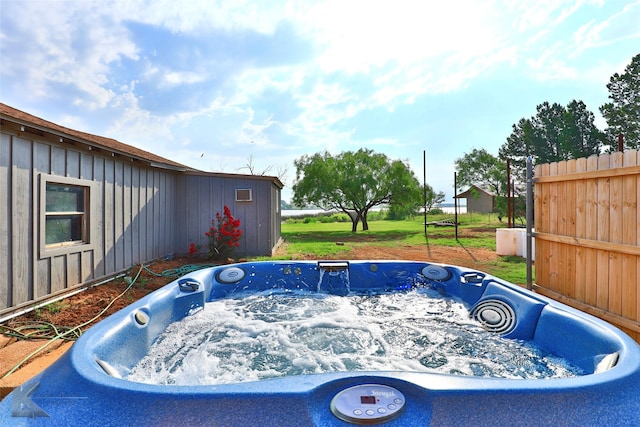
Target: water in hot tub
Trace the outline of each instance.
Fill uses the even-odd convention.
[[[247,293],[207,303],[204,310],[171,325],[156,341],[148,354],[129,373],[128,380],[157,384],[196,385],[244,382],[283,376],[341,371],[376,371],[391,370],[433,372],[461,375],[521,379],[558,378],[580,375],[580,371],[563,360],[544,353],[526,342],[501,338],[482,329],[469,315],[468,308],[456,300],[443,297],[435,291],[422,289],[408,292],[341,296],[302,291]]]

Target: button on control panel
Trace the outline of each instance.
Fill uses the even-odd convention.
[[[330,405],[331,412],[340,419],[355,424],[365,424],[370,425],[382,423],[389,421],[399,416],[403,411],[405,407],[405,397],[400,391],[392,387],[380,384],[363,384],[344,389],[334,396]]]

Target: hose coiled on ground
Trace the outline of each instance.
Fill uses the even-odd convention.
[[[104,314],[116,301],[127,293],[136,282],[143,270],[158,277],[181,277],[191,272],[205,268],[216,266],[218,264],[191,264],[171,269],[167,269],[160,273],[155,273],[146,266],[141,264],[137,273],[133,279],[128,276],[124,278],[129,284],[125,290],[118,295],[104,308],[95,316],[89,320],[77,326],[73,327],[57,326],[49,322],[38,321],[17,323],[15,327],[0,325],[0,331],[5,335],[19,339],[25,340],[34,339],[47,339],[48,341],[36,350],[31,353],[5,374],[2,378],[6,378],[22,366],[23,364],[57,340],[73,341],[80,337],[83,328],[96,320]]]

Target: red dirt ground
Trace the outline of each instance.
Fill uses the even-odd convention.
[[[108,283],[87,289],[56,304],[60,311],[44,308],[36,310],[6,322],[2,325],[11,328],[18,327],[21,323],[46,322],[61,327],[75,327],[91,320],[129,286],[125,279],[117,279]],[[469,250],[462,247],[424,246],[409,246],[387,247],[371,245],[354,245],[339,256],[326,258],[363,260],[365,259],[392,260],[396,259],[438,262],[482,269],[482,264],[498,259],[494,251],[476,248]],[[176,277],[157,276],[143,269],[138,279],[131,288],[110,307],[96,322],[121,309],[138,299],[172,281]],[[208,262],[204,259],[181,258],[168,261],[157,261],[146,266],[158,275],[166,270],[178,268],[184,265]],[[10,352],[14,356],[19,346],[14,346],[17,340],[0,336],[0,352]],[[314,257],[303,254],[294,254],[293,259],[317,259]],[[276,250],[276,255],[287,253],[286,242]],[[141,266],[135,266],[128,273],[133,278],[138,272]],[[351,242],[340,242],[336,244],[350,245]],[[0,368],[0,377],[4,374]],[[86,330],[89,326],[82,328]]]

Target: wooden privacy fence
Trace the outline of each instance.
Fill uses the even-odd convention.
[[[640,343],[640,213],[638,202],[640,195],[640,152],[635,150],[535,166],[534,177],[535,247],[536,291],[595,315],[616,325]]]

